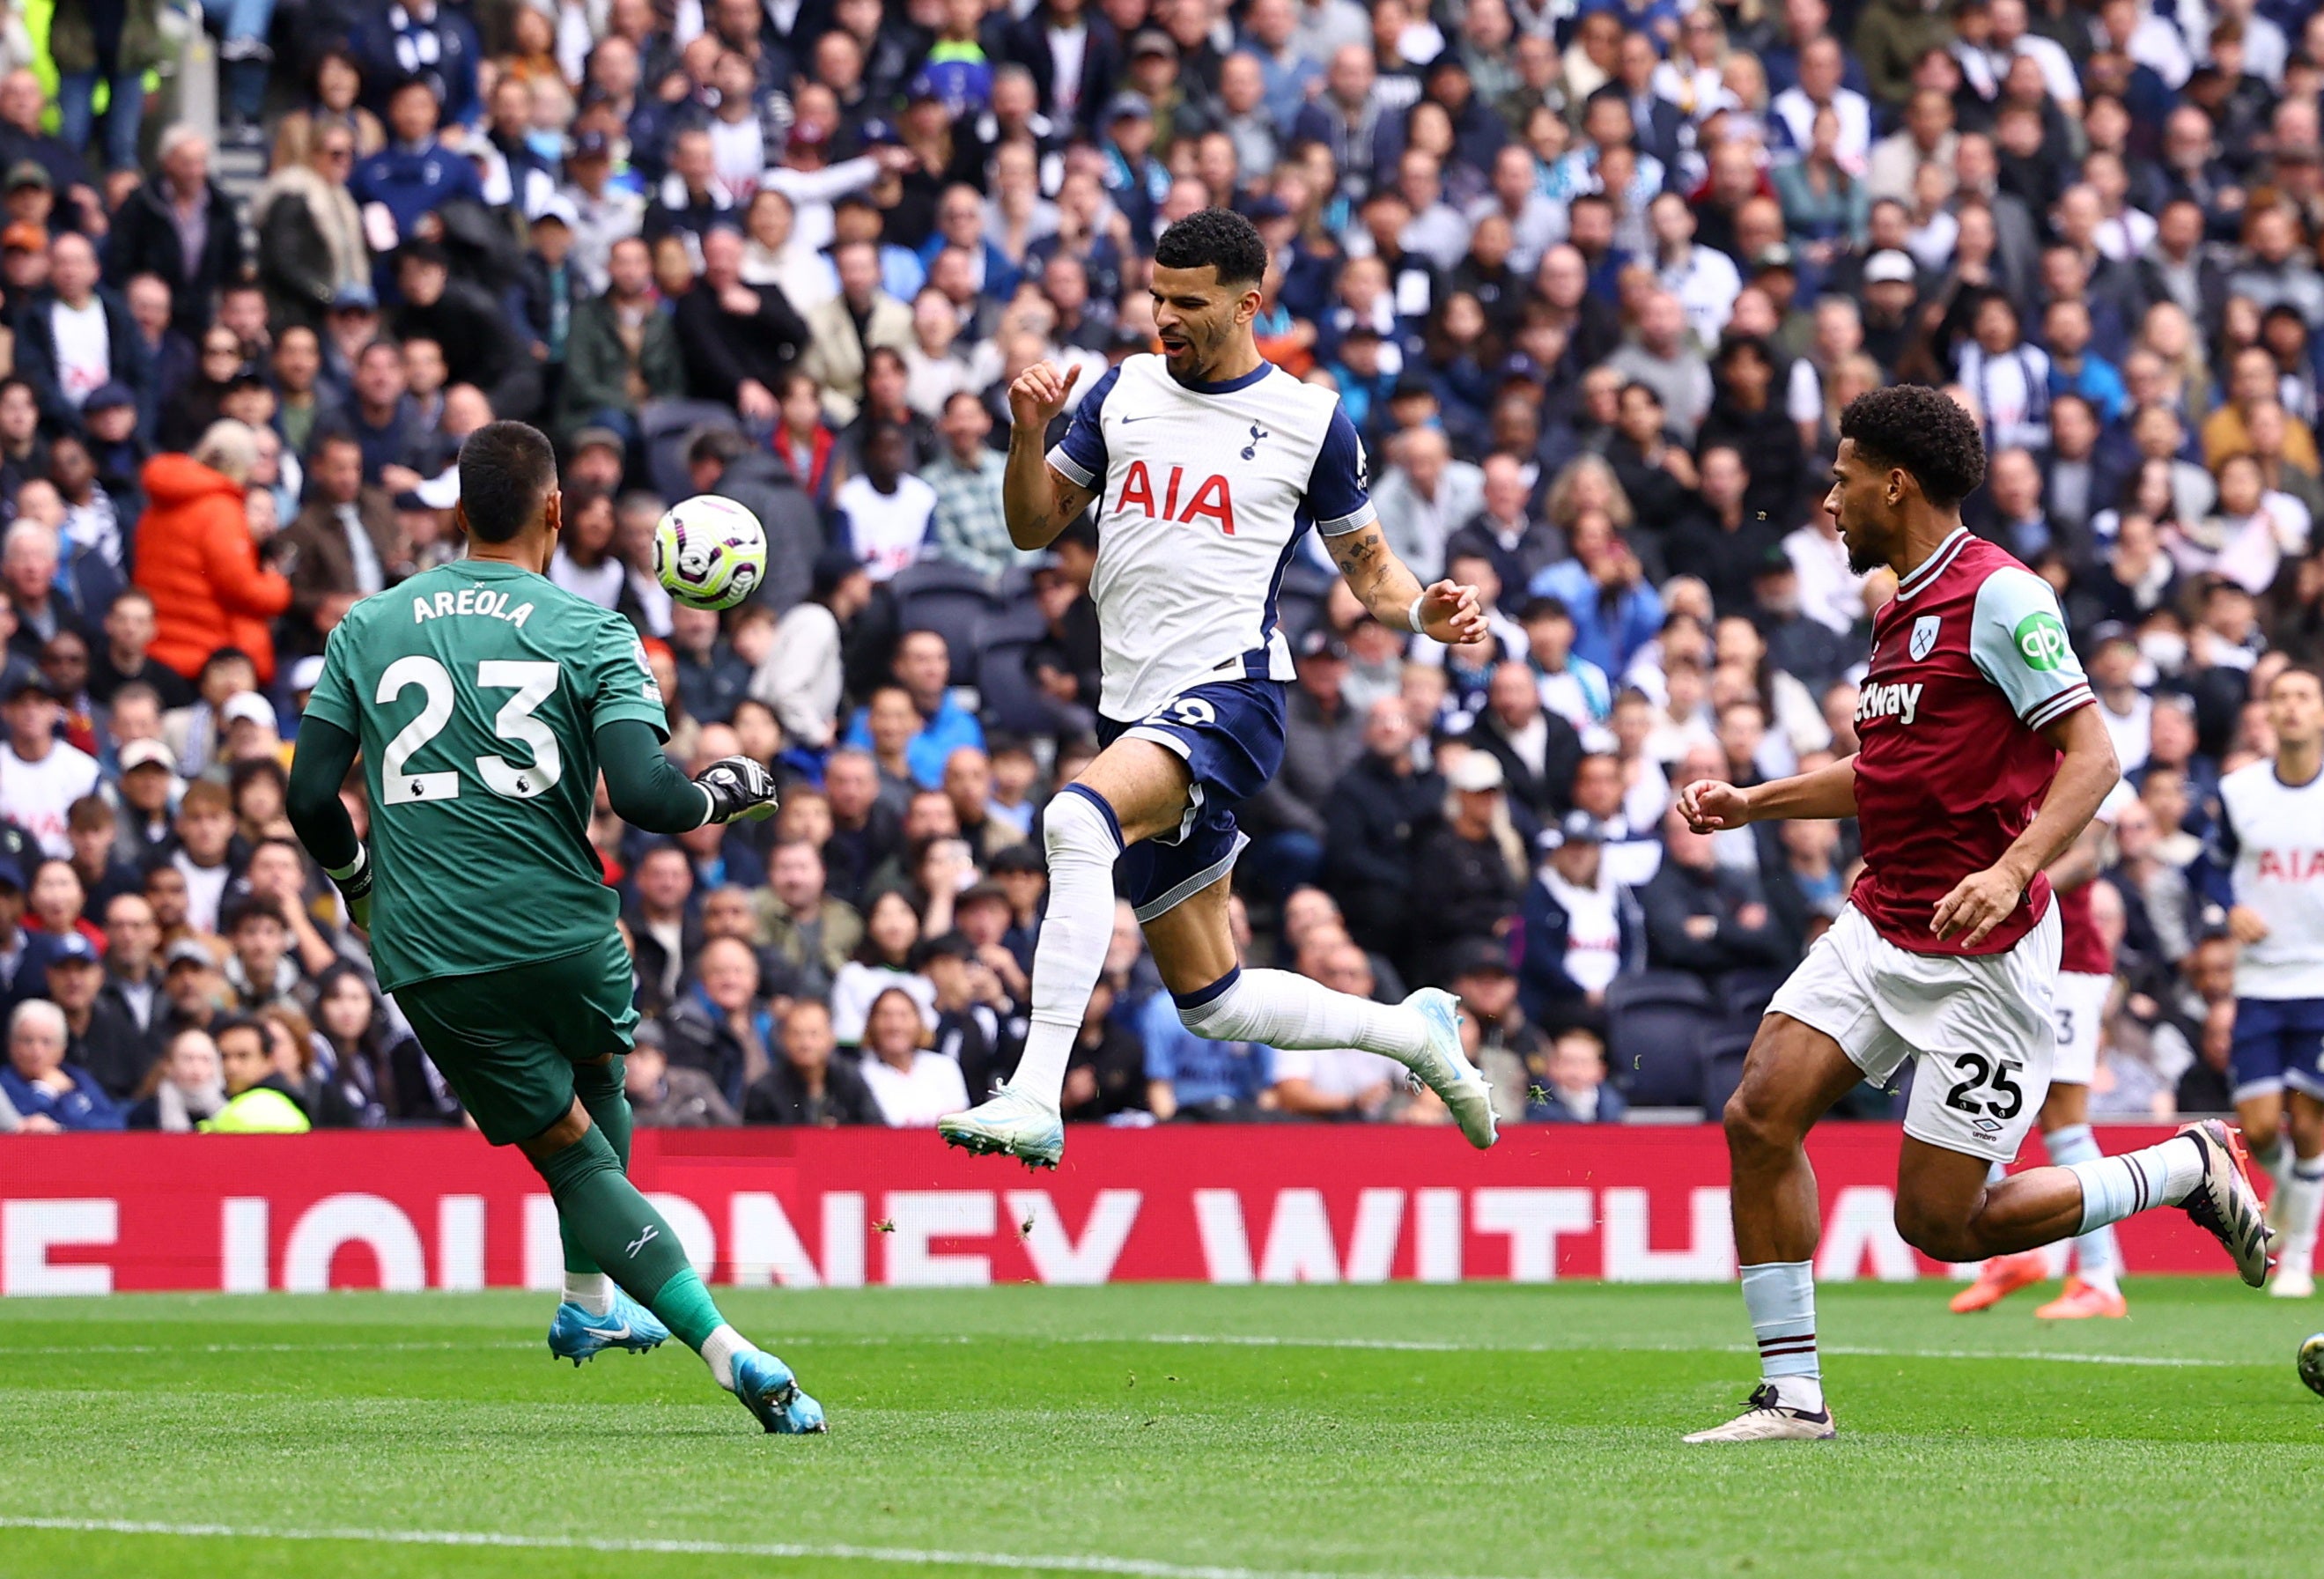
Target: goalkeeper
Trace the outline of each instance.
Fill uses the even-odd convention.
[[[563,520],[553,453],[544,435],[521,422],[496,421],[473,433],[459,452],[460,506],[469,555],[358,603],[331,633],[291,766],[289,812],[300,840],[337,884],[355,922],[368,928],[381,987],[394,993],[426,1050],[491,1144],[518,1146],[548,1184],[558,1212],[567,1271],[549,1346],[576,1364],[607,1348],[649,1350],[675,1333],[770,1433],[821,1431],[824,1413],[779,1359],[752,1346],[724,1320],[670,1226],[625,1177],[632,1126],[622,1067],[635,1022],[630,960],[616,927],[618,903],[586,835],[600,766],[617,814],[659,835],[772,812],[776,790],[765,768],[746,757],[724,758],[690,780],[663,754],[665,706],[636,634],[622,620],[545,578]],[[339,794],[360,750],[370,817],[367,845]]]

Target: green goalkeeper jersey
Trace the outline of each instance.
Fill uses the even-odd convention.
[[[370,847],[375,873],[370,940],[383,988],[553,959],[602,941],[615,928],[619,902],[587,836],[598,776],[595,730],[615,720],[638,719],[666,738],[665,703],[636,633],[624,620],[527,570],[499,561],[462,560],[434,569],[358,603],[331,634],[306,716],[336,724],[360,742],[370,808]]]

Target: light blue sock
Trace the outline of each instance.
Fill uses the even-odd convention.
[[[1812,1261],[1748,1265],[1741,1269],[1742,1289],[1761,1356],[1764,1380],[1776,1383],[1784,1405],[1813,1412],[1823,1407],[1816,1346]]]
[[[2190,1193],[2202,1176],[2205,1158],[2200,1146],[2190,1137],[2176,1136],[2157,1145],[2118,1156],[2104,1156],[2066,1167],[2080,1184],[2083,1199],[2083,1215],[2077,1231],[2078,1237],[2154,1206],[2179,1204]]]
[[[2073,1242],[2073,1267],[2083,1280],[2109,1293],[2117,1292],[2121,1264],[2116,1240],[2110,1226],[2101,1226],[2078,1236]],[[2061,1128],[2044,1137],[2047,1149],[2053,1164],[2069,1167],[2094,1161],[2103,1158],[2089,1125],[2083,1123]]]

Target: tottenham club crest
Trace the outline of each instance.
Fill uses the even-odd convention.
[[[1940,633],[1941,616],[1924,615],[1917,619],[1911,633],[1908,648],[1910,658],[1916,661],[1925,659],[1935,646]]]

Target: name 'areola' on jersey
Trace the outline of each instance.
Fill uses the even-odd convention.
[[[1092,586],[1102,645],[1102,714],[1117,720],[1138,721],[1194,685],[1237,678],[1294,679],[1290,650],[1277,620],[1277,594],[1291,558],[1309,525],[1329,537],[1359,530],[1375,520],[1361,443],[1333,392],[1304,383],[1268,363],[1240,379],[1188,386],[1172,378],[1161,356],[1141,353],[1105,374],[1084,398],[1048,462],[1073,483],[1098,492],[1099,554]]]

